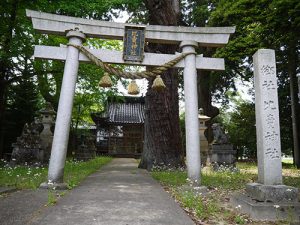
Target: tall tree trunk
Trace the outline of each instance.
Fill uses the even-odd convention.
[[[293,148],[294,164],[298,167],[296,168],[300,168],[300,134],[299,129],[300,131],[300,104],[298,104],[297,99],[297,76],[296,78],[297,70],[297,59],[298,57],[296,47],[296,41],[292,41],[289,43],[287,57],[288,55],[288,73],[290,80],[290,86],[291,106],[292,118],[293,140]]]
[[[179,109],[178,105],[179,101],[178,92],[178,79],[176,70],[171,69],[162,76],[167,88],[167,90],[163,92],[157,92],[150,88],[154,80],[150,80],[145,100],[145,104],[146,108],[145,112],[144,143],[141,161],[139,167],[150,170],[154,166],[178,167],[183,165],[183,154],[181,136],[179,124]],[[144,0],[146,7],[149,12],[149,24],[170,25],[177,25],[179,17],[179,0]],[[153,44],[148,47],[153,52],[170,53],[174,53],[178,46],[172,46]]]

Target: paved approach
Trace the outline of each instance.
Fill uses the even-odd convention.
[[[23,191],[10,194],[6,197],[0,198],[0,224],[15,225],[21,224],[48,225],[117,225],[194,225],[194,223],[179,206],[145,170],[138,169],[136,160],[132,159],[114,159],[111,163],[101,168],[101,170],[88,177],[77,187],[69,192],[53,206],[44,207],[47,201],[47,191],[43,190],[31,191]]]

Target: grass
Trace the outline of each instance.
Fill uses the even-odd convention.
[[[0,165],[0,186],[11,186],[15,187],[19,189],[34,189],[38,188],[41,183],[47,181],[48,168],[44,167],[39,167],[21,166],[11,167],[6,164],[3,160]],[[85,177],[96,171],[101,167],[111,161],[111,157],[96,157],[96,158],[85,162],[79,161],[68,160],[66,163],[64,173],[64,180],[68,185],[70,189],[74,187],[80,183]]]
[[[151,173],[153,177],[161,183],[168,192],[181,204],[182,208],[189,213],[197,224],[249,224],[253,225],[264,224],[290,224],[287,222],[261,222],[257,223],[252,221],[245,215],[239,212],[239,208],[233,209],[229,204],[229,200],[231,192],[244,190],[246,183],[257,181],[257,166],[253,163],[237,163],[238,172],[230,172],[229,170],[225,170],[217,172],[206,166],[202,171],[201,180],[201,184],[209,188],[209,193],[205,195],[198,192],[196,188],[184,188],[189,185],[186,172],[182,171],[154,171]],[[292,165],[288,163],[283,163],[283,172],[284,184],[300,188],[300,170],[297,169]]]

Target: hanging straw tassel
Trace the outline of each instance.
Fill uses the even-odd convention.
[[[165,89],[166,89],[166,87],[161,77],[160,76],[159,74],[158,77],[157,75],[154,81],[153,80],[152,88],[157,91],[161,91]]]
[[[112,85],[112,81],[108,73],[105,72],[103,77],[100,79],[99,84],[100,87],[111,87]]]
[[[137,85],[135,80],[132,80],[130,84],[129,83],[127,90],[128,88],[128,94],[132,95],[136,95],[139,94],[139,89],[138,85]]]

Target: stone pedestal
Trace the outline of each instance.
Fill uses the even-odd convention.
[[[96,154],[96,148],[94,143],[95,137],[93,136],[81,136],[81,144],[76,147],[76,149],[74,157],[77,160],[82,161],[86,161],[95,158]]]
[[[231,144],[212,144],[209,152],[210,158],[212,164],[222,165],[231,166],[229,165],[234,165],[236,161],[236,150],[233,149],[233,145]]]
[[[269,202],[278,203],[285,202],[289,203],[294,202],[298,202],[298,189],[294,187],[283,185],[265,185],[257,183],[250,183],[246,185],[246,192],[248,196],[252,199],[256,201],[263,202]]]
[[[68,185],[65,183],[57,183],[45,182],[41,184],[40,187],[42,189],[57,190],[66,190],[68,189]]]
[[[282,202],[278,203],[270,202],[262,202],[254,200],[247,195],[239,193],[236,193],[231,196],[230,201],[233,206],[237,208],[243,213],[248,214],[253,220],[258,221],[264,221],[269,220],[267,221],[287,220],[292,223],[296,224],[300,222],[300,202]]]

